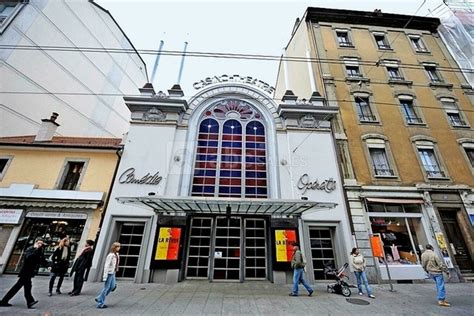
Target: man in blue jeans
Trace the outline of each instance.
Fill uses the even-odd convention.
[[[308,292],[308,296],[312,295],[314,291],[307,283],[304,278],[304,268],[306,263],[303,256],[298,244],[295,242],[293,245],[293,254],[291,262],[291,266],[294,270],[293,283],[292,292],[288,295],[293,296],[298,296],[298,288],[300,281],[305,288]]]
[[[424,247],[426,248],[425,252],[421,256],[422,265],[424,269],[435,282],[436,283],[438,302],[439,306],[448,307],[451,305],[446,301],[446,293],[445,289],[443,272],[445,272],[449,279],[449,274],[448,270],[446,266],[439,257],[439,256],[434,253],[432,245],[428,244]]]

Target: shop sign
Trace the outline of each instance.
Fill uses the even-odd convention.
[[[292,229],[287,229],[283,230],[275,230],[275,234],[276,260],[278,262],[290,262],[292,258],[293,252],[293,245],[296,241],[296,230]]]
[[[158,239],[155,256],[155,260],[178,260],[179,248],[181,232],[181,228],[161,227],[159,231]]]
[[[64,219],[87,219],[87,214],[79,213],[72,213],[52,212],[28,212],[25,217],[32,218],[45,218]]]
[[[156,172],[153,176],[149,173],[138,179],[135,175],[135,167],[134,169],[133,167],[126,170],[120,175],[119,179],[119,183],[124,184],[140,184],[153,185],[157,185],[161,182],[162,178],[163,177],[159,176],[159,172]]]
[[[18,224],[21,218],[23,211],[22,209],[0,209],[0,224]]]
[[[319,190],[324,191],[328,193],[330,193],[336,189],[336,181],[332,178],[327,179],[322,181],[320,181],[317,179],[313,180],[315,181],[310,181],[309,175],[305,173],[299,179],[297,184],[297,188],[302,191],[303,191],[302,194],[304,194],[309,190]]]
[[[223,74],[225,75],[218,76],[208,77],[193,84],[193,87],[198,90],[212,84],[217,83],[234,82],[241,83],[245,83],[254,85],[259,88],[268,93],[271,94],[275,91],[275,88],[264,82],[255,78],[249,76],[231,75]]]

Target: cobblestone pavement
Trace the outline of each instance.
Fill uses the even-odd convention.
[[[119,281],[117,290],[109,295],[106,302],[109,308],[101,310],[96,309],[94,299],[104,284],[86,282],[81,296],[70,297],[66,294],[47,296],[48,278],[36,276],[33,280],[33,295],[39,302],[34,309],[27,309],[22,290],[10,301],[13,307],[0,307],[0,315],[168,315],[233,315],[237,314],[286,315],[410,315],[474,315],[474,283],[446,284],[448,299],[452,304],[451,308],[438,307],[436,299],[436,291],[434,283],[418,284],[395,284],[395,293],[390,292],[388,285],[373,285],[375,300],[355,294],[351,297],[367,301],[370,305],[357,305],[347,302],[344,296],[327,293],[325,284],[315,284],[316,293],[311,297],[306,296],[306,292],[301,288],[300,297],[288,297],[290,287],[277,285],[267,282],[225,283],[211,283],[203,281],[188,281],[172,285],[164,284],[138,284]],[[0,276],[0,294],[2,297],[16,280],[16,276]],[[71,289],[72,280],[65,278],[62,291],[66,293]]]

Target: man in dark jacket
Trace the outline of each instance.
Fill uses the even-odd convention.
[[[28,248],[25,253],[24,262],[20,270],[18,275],[19,279],[13,286],[6,294],[0,302],[0,306],[7,307],[5,306],[10,306],[9,301],[23,286],[24,290],[24,294],[27,304],[28,308],[33,308],[34,305],[38,303],[38,301],[34,299],[31,292],[32,286],[32,279],[36,274],[40,265],[46,266],[47,262],[44,256],[43,249],[44,243],[42,239],[36,239],[34,246]]]
[[[92,264],[93,252],[92,248],[94,244],[94,240],[87,240],[86,245],[79,256],[74,263],[72,268],[71,273],[74,273],[73,290],[67,294],[71,296],[75,296],[80,295],[83,285],[84,281],[84,277],[86,273],[90,268]]]

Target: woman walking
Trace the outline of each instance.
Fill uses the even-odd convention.
[[[358,248],[353,248],[351,252],[351,264],[354,269],[355,276],[356,276],[359,294],[359,295],[363,295],[362,284],[363,283],[364,283],[367,293],[368,297],[372,298],[376,297],[373,295],[368,283],[367,277],[365,272],[366,264],[365,259],[361,253],[360,255]]]
[[[52,265],[50,273],[50,277],[49,288],[48,296],[52,296],[52,292],[54,285],[55,280],[58,275],[59,277],[56,290],[56,294],[61,294],[60,289],[65,275],[68,269],[70,260],[70,242],[68,237],[64,237],[66,238],[61,239],[58,246],[54,252],[52,256]]]
[[[116,282],[115,275],[118,270],[120,259],[118,252],[119,252],[121,246],[119,242],[113,242],[110,253],[107,256],[106,261],[104,266],[103,279],[105,281],[103,289],[99,295],[95,300],[97,303],[97,308],[102,309],[108,307],[105,304],[105,299],[108,294],[116,288]]]

